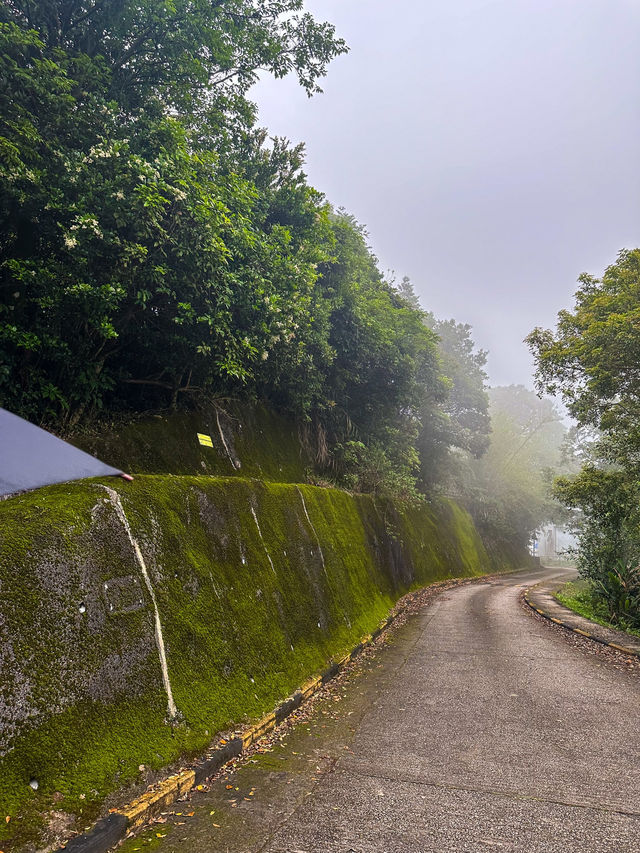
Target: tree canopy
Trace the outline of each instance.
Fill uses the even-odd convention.
[[[562,395],[570,413],[580,425],[596,427],[607,439],[606,452],[622,462],[637,462],[640,458],[640,284],[640,250],[621,251],[615,263],[608,267],[601,279],[585,274],[579,278],[580,286],[575,293],[575,310],[559,312],[556,332],[536,328],[527,339],[536,360],[539,389]]]
[[[487,376],[484,370],[487,355],[485,351],[475,349],[470,325],[458,323],[453,319],[446,321],[438,320],[431,314],[426,314],[425,321],[438,337],[439,368],[443,379],[443,389],[439,389],[439,396],[427,398],[423,407],[418,445],[422,462],[421,479],[426,489],[433,488],[434,484],[446,482],[447,474],[455,469],[460,450],[476,458],[482,456],[489,446],[490,421],[487,388]]]

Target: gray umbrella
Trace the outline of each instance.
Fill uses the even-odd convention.
[[[0,407],[0,496],[7,495],[56,483],[91,477],[108,475],[130,477],[119,470],[108,465],[41,428],[5,410]]]

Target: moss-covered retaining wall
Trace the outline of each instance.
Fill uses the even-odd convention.
[[[313,462],[300,437],[301,430],[294,420],[263,405],[228,401],[211,401],[191,411],[149,415],[122,423],[102,424],[92,430],[63,436],[73,444],[122,470],[134,473],[163,473],[250,477],[279,482],[304,482],[308,471],[313,470]],[[206,435],[212,444],[201,444],[197,434]]]
[[[3,850],[37,837],[42,828],[41,815],[51,810],[74,813],[81,828],[98,814],[107,793],[142,778],[139,767],[160,768],[182,755],[201,751],[216,732],[266,712],[332,658],[349,650],[383,618],[396,600],[411,587],[448,577],[487,573],[489,559],[468,515],[449,500],[402,511],[389,502],[306,485],[267,483],[253,479],[148,475],[129,483],[107,479],[52,487],[0,502],[0,835]]]

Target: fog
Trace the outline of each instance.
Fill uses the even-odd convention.
[[[293,79],[262,81],[252,92],[269,132],[307,143],[307,175],[335,206],[343,206],[366,225],[383,270],[410,277],[424,307],[441,316],[472,324],[476,343],[488,351],[491,382],[532,384],[531,359],[522,339],[536,325],[552,326],[557,310],[571,305],[577,277],[583,270],[600,275],[621,248],[640,245],[640,0],[312,0],[305,5],[318,17],[333,22],[352,50],[332,63],[321,94],[309,100]]]

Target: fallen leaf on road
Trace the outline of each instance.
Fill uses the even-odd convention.
[[[193,816],[194,816],[195,812],[193,811],[188,813],[185,815],[190,817]]]

